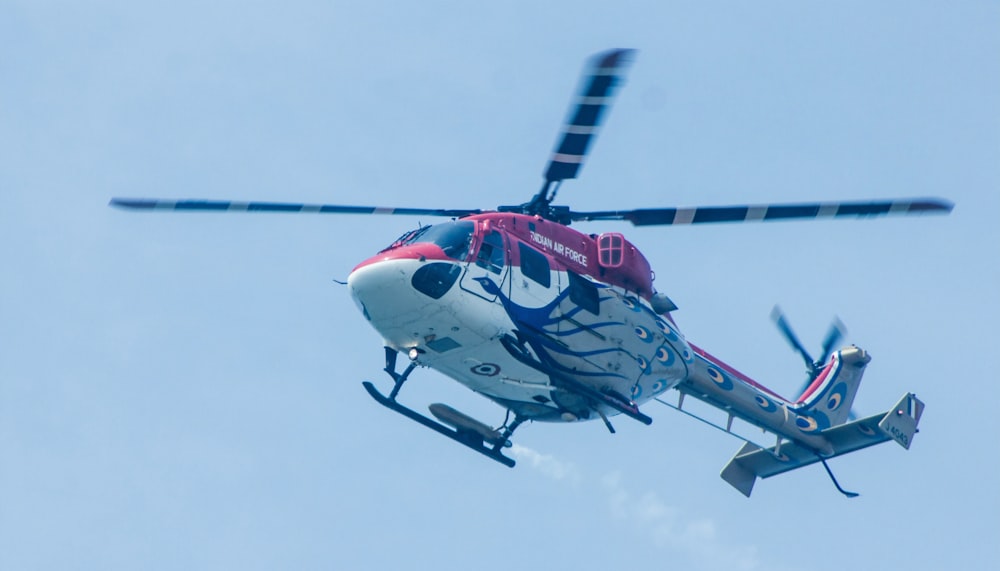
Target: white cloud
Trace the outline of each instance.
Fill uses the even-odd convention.
[[[758,549],[751,545],[742,545],[720,537],[716,524],[711,518],[691,518],[675,507],[668,505],[657,492],[635,493],[627,489],[620,472],[616,471],[603,476],[596,494],[604,494],[612,518],[624,526],[634,527],[634,536],[645,539],[655,548],[660,548],[683,557],[687,568],[734,571],[751,571],[765,567],[758,557]],[[580,485],[587,480],[575,464],[515,443],[509,452],[519,461],[528,465],[550,479]]]
[[[715,522],[706,518],[687,520],[679,510],[666,504],[655,491],[639,495],[630,492],[624,487],[620,472],[612,472],[601,480],[608,499],[608,503],[612,516],[618,520],[632,524],[647,535],[654,545],[689,555],[692,563],[701,568],[751,571],[761,567],[756,547],[730,544],[718,537]]]
[[[557,481],[567,481],[577,485],[582,481],[582,477],[576,466],[572,463],[560,460],[549,454],[543,454],[528,447],[513,443],[510,453],[520,461],[526,462],[546,476]]]

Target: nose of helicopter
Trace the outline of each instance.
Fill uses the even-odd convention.
[[[376,322],[381,321],[384,316],[406,314],[413,306],[411,299],[413,290],[409,283],[415,269],[412,260],[370,260],[356,267],[348,277],[348,287],[353,299],[368,320]]]
[[[439,301],[454,285],[460,274],[460,266],[450,262],[413,259],[382,259],[368,261],[358,266],[348,277],[348,285],[352,297],[364,315],[387,340],[392,340],[397,336],[393,333],[407,329],[407,324],[426,320],[441,310]]]

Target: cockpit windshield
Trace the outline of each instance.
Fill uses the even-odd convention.
[[[475,227],[474,222],[459,220],[428,226],[424,226],[405,235],[391,245],[388,249],[418,243],[433,243],[439,246],[447,257],[463,262],[467,256]]]

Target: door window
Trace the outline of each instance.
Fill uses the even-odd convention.
[[[490,231],[484,238],[482,245],[480,247],[476,260],[477,265],[487,269],[493,273],[498,274],[502,272],[504,265],[504,250],[503,239],[500,233],[496,231]]]

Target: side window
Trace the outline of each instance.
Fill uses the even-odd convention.
[[[624,243],[624,237],[618,233],[606,233],[598,236],[598,242],[599,262],[602,266],[610,268],[620,267],[623,263]]]
[[[569,296],[571,300],[580,307],[589,312],[596,315],[600,314],[599,303],[600,299],[597,287],[588,280],[570,271],[568,274],[570,291]]]
[[[481,267],[489,269],[493,273],[500,274],[504,265],[504,249],[502,236],[496,231],[491,231],[485,237],[478,253],[476,263]]]
[[[550,267],[547,258],[540,252],[523,243],[518,243],[521,267],[522,273],[527,277],[547,288],[551,286],[551,280]]]

